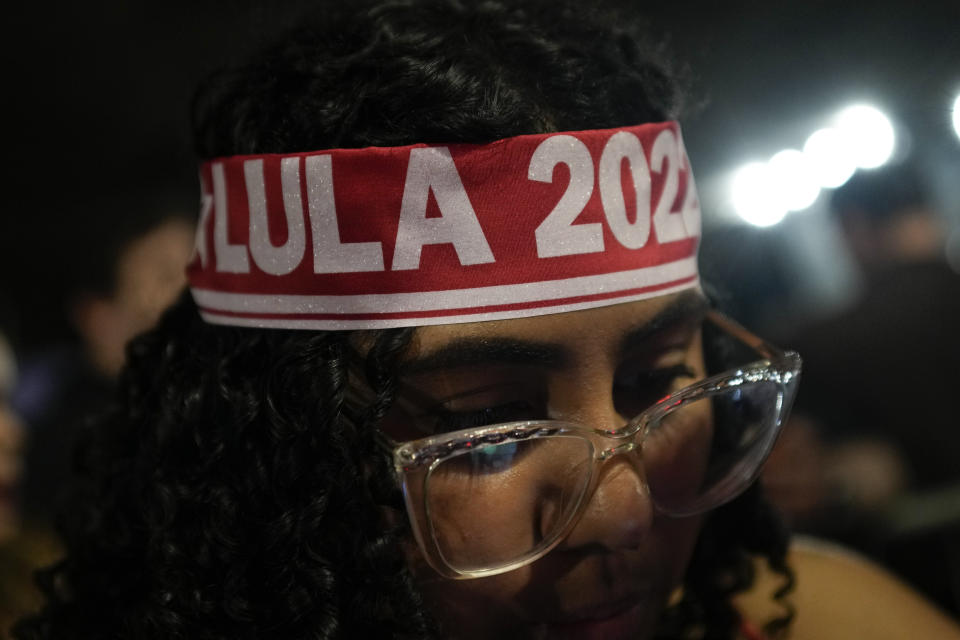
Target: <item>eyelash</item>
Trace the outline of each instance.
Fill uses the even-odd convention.
[[[470,411],[443,411],[436,416],[436,425],[435,432],[447,432],[473,428],[508,422],[537,419],[537,412],[531,403],[526,400],[517,400],[512,402]]]
[[[680,364],[674,366],[651,370],[646,370],[631,374],[636,378],[641,378],[643,384],[622,385],[615,377],[614,388],[638,387],[646,389],[667,386],[678,378],[685,377],[695,377],[695,373],[690,367],[685,364]]]
[[[672,392],[675,381],[680,378],[695,378],[696,374],[687,364],[679,364],[674,366],[651,370],[644,370],[631,374],[629,383],[624,383],[622,375],[615,378],[613,391],[615,407],[624,415],[633,417],[665,397]]]

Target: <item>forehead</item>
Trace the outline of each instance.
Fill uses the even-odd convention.
[[[407,358],[417,359],[429,356],[451,345],[466,342],[475,343],[501,340],[558,345],[573,353],[598,349],[608,350],[619,343],[627,336],[642,336],[646,330],[653,332],[665,327],[689,320],[701,320],[706,307],[705,297],[698,288],[668,295],[637,301],[564,313],[497,321],[429,326],[418,329]]]

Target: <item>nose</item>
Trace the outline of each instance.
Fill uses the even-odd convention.
[[[561,545],[566,548],[599,545],[610,550],[638,549],[649,534],[654,518],[654,510],[637,452],[617,454],[603,463],[597,485],[578,522]]]
[[[619,451],[607,452],[608,458],[601,462],[592,494],[584,498],[587,502],[577,523],[559,546],[568,549],[597,545],[610,550],[637,549],[648,536],[654,520],[654,510],[640,458],[640,452],[620,449],[628,441],[606,442],[606,447],[617,447]],[[594,371],[577,385],[562,390],[557,396],[566,400],[570,409],[568,415],[572,420],[584,424],[619,428],[628,420],[617,411],[610,390],[613,384],[611,370]]]

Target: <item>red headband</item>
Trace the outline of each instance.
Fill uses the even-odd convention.
[[[194,258],[187,271],[193,296],[207,322],[242,326],[315,329],[357,329],[438,324],[522,317],[594,307],[657,296],[698,285],[696,255],[700,232],[700,208],[678,124],[670,122],[603,130],[520,136],[485,144],[418,145],[220,158],[201,164],[202,208]]]

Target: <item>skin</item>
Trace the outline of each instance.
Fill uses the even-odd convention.
[[[616,428],[660,397],[705,376],[699,329],[703,309],[682,316],[638,340],[636,332],[669,309],[690,307],[700,293],[689,291],[657,298],[563,314],[482,323],[432,326],[419,329],[407,361],[411,372],[405,382],[451,411],[470,411],[525,400],[540,417],[571,421],[599,428]],[[497,576],[464,580],[442,578],[428,566],[417,547],[410,550],[410,562],[433,609],[448,633],[464,640],[476,638],[649,638],[666,601],[682,580],[700,525],[700,518],[671,519],[658,513],[652,504],[638,453],[615,455],[602,465],[598,481],[580,520],[556,548],[536,562]],[[480,536],[474,543],[489,546],[524,533],[513,530],[532,521],[518,512],[516,505],[535,505],[525,482],[509,482],[497,491],[500,505],[513,505],[511,516],[495,523],[496,536]],[[384,423],[387,434],[400,441],[421,437],[427,420],[400,404]],[[671,378],[664,389],[635,389],[634,372],[680,366],[692,373]],[[483,356],[483,346],[507,340],[522,354],[504,357],[499,351]],[[474,347],[466,360],[444,356],[445,349],[466,343]],[[650,391],[652,399],[630,403],[631,397]],[[493,500],[477,512],[496,513]],[[524,347],[533,355],[522,357]]]
[[[787,559],[797,575],[796,587],[791,597],[797,612],[790,635],[791,640],[846,640],[850,638],[869,638],[873,640],[900,640],[904,638],[925,638],[941,640],[960,640],[960,627],[910,588],[870,561],[839,546],[800,537],[795,542]],[[777,615],[777,606],[770,597],[782,581],[758,561],[754,588],[734,599],[738,608],[749,620],[762,621]]]
[[[624,339],[691,296],[687,293],[578,312],[496,322],[426,327],[418,330],[408,356],[399,402],[382,427],[397,442],[425,437],[438,427],[423,399],[428,398],[452,412],[470,412],[523,399],[546,417],[602,428],[617,428],[651,402],[648,397],[629,406],[622,387],[643,398],[640,387],[631,383],[632,372],[684,364],[692,374],[675,378],[665,391],[671,392],[705,376],[698,316],[676,319],[638,341]],[[634,453],[614,456],[604,464],[582,516],[558,546],[535,562],[492,577],[458,580],[441,577],[429,564],[417,544],[409,543],[408,560],[432,611],[444,627],[444,636],[464,640],[495,638],[605,639],[650,638],[665,604],[678,590],[700,527],[700,518],[671,518],[660,515],[651,502],[643,462]],[[790,598],[799,613],[789,636],[794,639],[935,637],[960,639],[958,627],[901,583],[869,563],[845,553],[799,546],[792,549],[789,562],[797,573],[797,588]],[[518,535],[514,523],[530,521],[516,505],[536,506],[520,476],[496,489],[500,500],[470,493],[470,503],[489,518],[510,513],[469,540],[495,554],[497,542]],[[755,627],[784,613],[771,597],[783,580],[758,564],[758,577],[751,589],[735,599],[735,606]],[[404,402],[405,389],[416,389],[416,402]]]
[[[193,227],[182,218],[172,217],[128,245],[118,259],[116,288],[111,296],[88,296],[79,302],[74,312],[74,322],[82,336],[92,362],[103,375],[113,377],[120,371],[125,359],[124,349],[130,339],[153,326],[165,308],[171,304],[186,284],[185,267],[189,260],[193,246]]]

